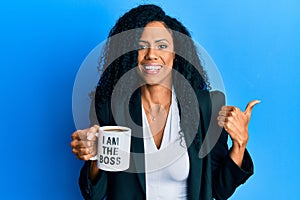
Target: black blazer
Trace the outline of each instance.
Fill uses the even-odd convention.
[[[188,199],[195,200],[210,200],[214,198],[222,200],[230,197],[238,186],[246,181],[253,173],[253,164],[247,149],[245,153],[242,168],[236,165],[229,156],[227,142],[228,135],[223,129],[218,140],[208,155],[203,156],[199,155],[200,148],[202,144],[211,119],[216,119],[218,111],[225,101],[223,93],[217,92],[198,91],[197,94],[198,101],[201,102],[199,106],[201,123],[199,123],[199,127],[196,136],[191,137],[187,134],[184,135],[186,143],[190,144],[188,147],[188,152],[190,163],[190,169],[188,179]],[[93,183],[88,179],[90,161],[85,162],[81,170],[79,181],[81,192],[85,199],[104,199],[105,195],[108,200],[141,200],[146,199],[146,189],[144,167],[144,157],[131,156],[130,167],[128,171],[136,170],[141,173],[119,172],[108,172],[102,171]],[[140,90],[137,90],[130,99],[118,100],[118,103],[111,106],[110,102],[96,105],[98,121],[101,126],[110,125],[117,125],[131,127],[133,133],[142,135],[142,121],[141,98]],[[131,142],[131,152],[144,153],[143,139],[132,135]],[[217,123],[212,121],[213,127],[217,127]],[[180,113],[185,111],[180,107]],[[214,128],[210,128],[209,131],[214,131]],[[210,132],[208,135],[215,134]],[[182,113],[180,115],[182,121]]]

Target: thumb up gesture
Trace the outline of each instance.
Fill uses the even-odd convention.
[[[253,107],[260,102],[259,100],[256,100],[249,102],[244,112],[242,111],[238,108],[234,106],[223,106],[220,111],[217,119],[218,121],[218,125],[224,128],[230,136],[231,140],[232,140],[232,149],[233,153],[240,153],[239,158],[241,159],[238,159],[240,162],[248,141],[248,125],[250,120]]]

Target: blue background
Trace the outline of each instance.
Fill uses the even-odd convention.
[[[194,39],[206,49],[217,65],[222,75],[227,93],[228,104],[244,108],[248,101],[256,98],[262,101],[254,110],[250,126],[250,138],[248,147],[255,163],[255,174],[242,186],[236,192],[231,199],[300,199],[299,184],[300,177],[299,168],[300,161],[299,134],[299,116],[300,34],[300,0],[227,0],[198,1],[184,0],[149,1],[85,0],[68,0],[20,1],[12,0],[1,3],[0,10],[0,62],[0,89],[1,93],[0,108],[1,151],[0,182],[0,199],[81,199],[77,181],[82,162],[73,157],[69,144],[71,135],[75,128],[72,115],[72,90],[77,71],[85,58],[92,49],[106,38],[109,30],[122,14],[142,2],[152,2],[162,6],[168,14],[177,18],[189,28]]]

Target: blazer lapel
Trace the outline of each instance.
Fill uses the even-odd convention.
[[[189,144],[188,149],[188,153],[190,164],[190,168],[188,180],[188,199],[190,200],[194,200],[199,199],[200,193],[201,184],[202,168],[202,160],[198,158],[200,157],[198,155],[199,151],[199,147],[196,146],[199,145],[199,142],[195,142],[195,137],[199,137],[201,136],[201,132],[200,127],[202,126],[199,126],[198,131],[196,135],[192,134],[190,134],[191,130],[190,131],[189,127],[184,127],[184,124],[188,124],[183,122],[182,120],[187,120],[187,118],[182,118],[182,109],[179,103],[178,105],[180,118],[181,118],[181,127],[184,131],[185,132],[184,137],[187,145],[188,144]],[[199,139],[200,141],[200,138],[196,138]]]
[[[190,147],[188,149],[189,158],[190,162],[190,170],[188,180],[188,199],[194,200],[195,199],[199,199],[200,193],[201,184],[202,168],[202,162],[200,158],[199,160],[198,154],[197,147],[196,149],[195,143],[192,143]]]
[[[203,172],[204,164],[204,160],[199,157],[199,151],[203,141],[204,134],[207,129],[206,127],[209,119],[210,113],[210,105],[208,101],[209,99],[209,92],[205,91],[198,91],[197,96],[199,104],[200,120],[198,128],[196,135],[192,134],[194,131],[194,129],[190,129],[190,127],[181,127],[186,131],[185,138],[187,144],[190,144],[188,148],[188,152],[190,163],[190,170],[188,180],[188,199],[195,200],[206,196],[205,194],[201,194],[201,190],[202,186],[201,184],[205,184],[205,178]],[[180,115],[184,112],[179,104]],[[182,120],[188,120],[189,118],[184,117],[180,116]],[[183,126],[190,123],[184,122],[180,124]]]
[[[145,172],[145,163],[144,150],[143,133],[142,120],[141,93],[139,88],[132,96],[129,102],[129,109],[130,117],[129,121],[130,126],[132,129],[131,146],[131,150],[132,160],[134,163],[133,169],[135,170],[144,193],[146,193]]]

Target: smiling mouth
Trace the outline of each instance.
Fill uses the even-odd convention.
[[[161,65],[142,65],[143,67],[143,71],[147,74],[155,74],[159,73],[159,72],[162,67]]]

